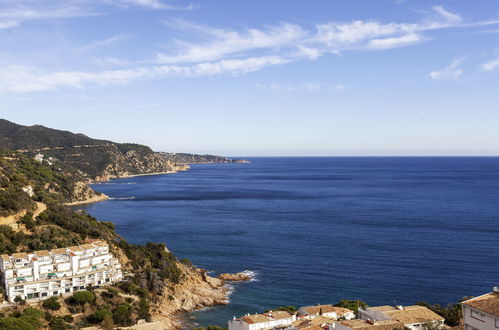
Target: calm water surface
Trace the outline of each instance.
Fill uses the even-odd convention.
[[[217,272],[234,272],[249,270],[256,272],[256,281],[236,286],[229,306],[211,308],[205,311],[193,313],[196,323],[225,325],[232,316],[260,311],[277,306],[334,303],[340,299],[362,299],[371,304],[408,304],[420,301],[439,303],[454,302],[463,296],[474,295],[490,291],[491,287],[499,284],[499,158],[254,158],[251,164],[196,165],[189,172],[113,180],[109,184],[95,185],[96,189],[110,195],[113,199],[85,207],[88,212],[100,219],[115,222],[118,233],[131,242],[140,244],[149,241],[164,242],[181,258],[189,258],[198,266]]]

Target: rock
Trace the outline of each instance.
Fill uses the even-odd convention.
[[[250,281],[252,278],[248,273],[244,272],[240,272],[233,274],[225,273],[218,275],[218,278],[221,280],[226,281],[241,282]]]

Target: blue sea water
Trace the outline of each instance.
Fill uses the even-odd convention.
[[[224,325],[234,315],[258,312],[281,305],[301,305],[336,302],[341,299],[361,299],[371,304],[409,304],[421,301],[437,303],[455,302],[463,296],[476,295],[490,291],[492,286],[499,285],[499,158],[488,157],[401,158],[254,158],[250,164],[193,165],[190,171],[173,174],[119,179],[93,187],[109,195],[114,199],[84,207],[99,219],[115,222],[118,232],[132,243],[165,242],[178,257],[191,259],[196,265],[218,273],[250,270],[256,273],[256,281],[236,285],[228,306],[215,307],[192,314],[196,323]]]

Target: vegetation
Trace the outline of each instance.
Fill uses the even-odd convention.
[[[359,308],[360,308],[364,309],[368,307],[368,304],[360,300],[340,300],[338,304],[337,304],[334,306],[346,308],[351,310],[355,312],[356,316]]]
[[[50,297],[50,298],[43,301],[42,306],[43,307],[47,309],[55,311],[60,309],[61,308],[61,304],[59,302],[57,297],[53,296],[54,297]]]
[[[275,311],[286,311],[292,314],[297,313],[298,311],[298,310],[295,306],[291,306],[292,305],[288,306],[281,306],[275,309],[271,309]],[[271,310],[266,310],[265,312],[270,312]]]
[[[75,303],[80,304],[82,305],[86,303],[90,303],[94,301],[95,297],[95,296],[92,292],[85,290],[84,291],[80,291],[73,293],[72,299]]]
[[[459,325],[462,318],[462,310],[460,302],[470,299],[472,297],[463,297],[458,303],[450,304],[444,306],[437,304],[432,304],[425,302],[419,302],[415,304],[426,307],[445,318],[445,324],[451,326],[455,326]]]

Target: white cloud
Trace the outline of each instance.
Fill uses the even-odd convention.
[[[388,49],[407,46],[422,42],[428,39],[418,34],[414,33],[409,33],[399,37],[395,37],[379,39],[374,39],[370,40],[367,46],[368,49],[373,49],[377,50]]]
[[[130,35],[120,34],[101,40],[94,41],[85,45],[72,49],[72,51],[78,52],[87,51],[97,48],[101,47],[105,47],[130,38]]]
[[[11,28],[19,26],[19,21],[9,20],[7,21],[0,22],[0,30],[3,29]]]
[[[328,83],[314,82],[304,82],[306,83],[295,84],[291,84],[271,83],[265,84],[261,83],[255,84],[256,88],[282,92],[306,91],[313,92],[321,90],[332,90],[336,92],[343,91],[345,89],[344,85],[340,84],[333,85]]]
[[[463,59],[456,59],[448,66],[440,70],[438,70],[434,71],[429,74],[432,79],[437,80],[451,80],[459,78],[462,74],[464,72],[460,67],[462,60]]]
[[[301,39],[306,35],[306,31],[298,25],[290,24],[285,23],[277,26],[270,27],[264,30],[252,29],[242,32],[204,27],[186,22],[178,21],[181,29],[201,30],[205,34],[215,37],[215,40],[208,43],[197,44],[182,42],[177,42],[182,48],[180,55],[158,54],[157,58],[160,63],[179,63],[209,61],[216,60],[229,56],[238,55],[247,51],[259,49],[274,48],[287,45]]]
[[[24,6],[19,6],[11,8],[0,8],[0,29],[11,28],[20,26],[24,22],[32,20],[37,20],[58,19],[79,17],[94,16],[99,15],[99,14],[81,7],[72,5],[63,5],[61,6],[47,9],[45,8],[30,7]]]
[[[191,10],[196,8],[197,7],[192,4],[183,7],[181,6],[175,6],[159,0],[119,0],[123,3],[128,4],[145,7],[150,9],[159,10]]]
[[[435,11],[435,12],[439,14],[447,21],[453,23],[458,23],[462,21],[462,17],[460,15],[447,11],[444,7],[440,6],[435,6],[431,8]]]
[[[498,67],[499,69],[499,58],[497,58],[497,59],[486,62],[481,65],[482,69],[485,71],[490,72],[496,70]]]
[[[98,72],[90,72],[74,71],[46,73],[26,66],[9,66],[0,70],[0,92],[16,92],[20,93],[46,91],[50,91],[65,87],[83,88],[87,85],[115,85],[128,83],[135,80],[144,79],[151,79],[163,77],[192,77],[211,76],[223,74],[241,74],[256,71],[265,67],[287,63],[287,60],[274,56],[269,56],[265,57],[252,57],[243,59],[231,60],[223,60],[215,62],[206,62],[183,66],[165,65],[146,67],[138,67],[130,69],[114,70],[109,70]]]

